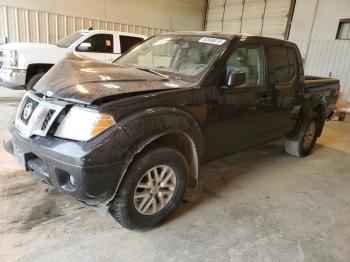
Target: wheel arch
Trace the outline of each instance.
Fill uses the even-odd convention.
[[[302,109],[300,112],[298,120],[295,126],[292,131],[287,134],[287,138],[292,140],[297,138],[298,132],[298,131],[303,124],[305,120],[311,112],[314,112],[320,115],[320,124],[318,130],[318,138],[322,133],[325,122],[326,116],[326,99],[325,97],[321,95],[322,96],[311,95],[313,96],[309,96],[304,100],[303,104]]]
[[[47,72],[54,64],[37,63],[35,64],[29,64],[27,68],[26,78],[25,83],[26,85],[29,82],[32,77],[38,73],[43,72]]]
[[[198,183],[199,156],[198,149],[194,141],[188,133],[182,132],[174,131],[170,131],[154,136],[138,147],[137,147],[136,151],[133,156],[133,159],[138,158],[138,157],[151,151],[152,149],[164,146],[173,148],[179,151],[185,158],[187,162],[189,169],[189,183],[190,187],[196,187]]]
[[[141,110],[131,114],[117,122],[118,126],[128,135],[127,150],[125,150],[119,155],[119,159],[123,159],[125,163],[121,176],[115,188],[115,192],[108,202],[114,198],[119,189],[120,185],[124,179],[127,172],[135,159],[152,150],[153,148],[162,146],[174,148],[184,155],[189,167],[189,187],[196,187],[198,183],[199,166],[201,159],[202,132],[196,119],[189,113],[179,108],[169,107],[156,107]]]
[[[314,106],[311,111],[312,111],[318,114],[319,116],[319,123],[317,135],[318,137],[321,136],[324,126],[326,118],[326,108],[324,104],[323,103],[319,103],[315,105]]]

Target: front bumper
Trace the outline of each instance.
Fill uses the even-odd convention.
[[[32,138],[23,138],[13,126],[11,130],[13,138],[5,144],[5,148],[10,154],[18,155],[18,151],[22,154],[23,166],[27,171],[30,171],[44,182],[54,187],[58,191],[71,196],[88,205],[95,206],[102,206],[107,204],[112,199],[121,180],[124,171],[126,167],[126,162],[108,163],[102,164],[101,157],[98,165],[90,164],[86,164],[84,160],[93,158],[96,150],[95,146],[87,146],[83,143],[65,140],[52,137],[43,137],[35,136]],[[70,176],[73,176],[74,184],[71,183]]]
[[[14,69],[2,67],[0,69],[0,85],[7,87],[16,89],[19,88],[23,89],[25,85],[26,75],[26,70],[18,69]]]

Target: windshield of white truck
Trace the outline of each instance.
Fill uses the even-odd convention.
[[[56,43],[57,46],[63,48],[67,48],[73,44],[75,42],[85,35],[87,34],[83,32],[77,32],[72,34],[71,34],[64,38],[60,40]]]
[[[201,76],[220,52],[228,41],[227,38],[207,36],[189,35],[191,36],[175,35],[164,35],[154,37],[142,43],[115,61],[115,63],[121,64],[132,65],[139,68],[146,69],[151,69],[155,71],[158,71],[164,74],[176,76],[185,80],[193,80],[193,78]]]

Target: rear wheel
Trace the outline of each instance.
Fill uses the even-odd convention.
[[[36,83],[44,76],[46,72],[41,72],[37,73],[31,77],[31,78],[26,85],[26,90],[32,90]]]
[[[304,157],[310,154],[316,142],[319,131],[320,125],[320,118],[318,114],[312,111],[306,118],[303,124],[300,128],[296,139],[285,139],[285,149],[287,153],[291,155],[300,157]]]
[[[169,148],[157,148],[140,157],[135,161],[127,172],[119,188],[116,196],[110,205],[110,214],[124,227],[133,230],[146,230],[157,226],[170,216],[182,200],[187,187],[187,178],[188,168],[187,163],[183,155],[175,149]]]

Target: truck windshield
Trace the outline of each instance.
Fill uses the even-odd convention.
[[[164,73],[164,74],[176,76],[185,80],[190,81],[195,77],[199,77],[204,73],[206,68],[212,63],[216,56],[229,40],[227,38],[206,36],[190,35],[185,36],[181,35],[163,35],[151,38],[136,47],[115,61],[114,63],[131,65],[145,69],[150,69]]]
[[[56,44],[59,47],[63,48],[67,48],[75,42],[85,35],[87,34],[83,32],[77,32],[72,34],[71,34],[64,38],[59,40]]]

